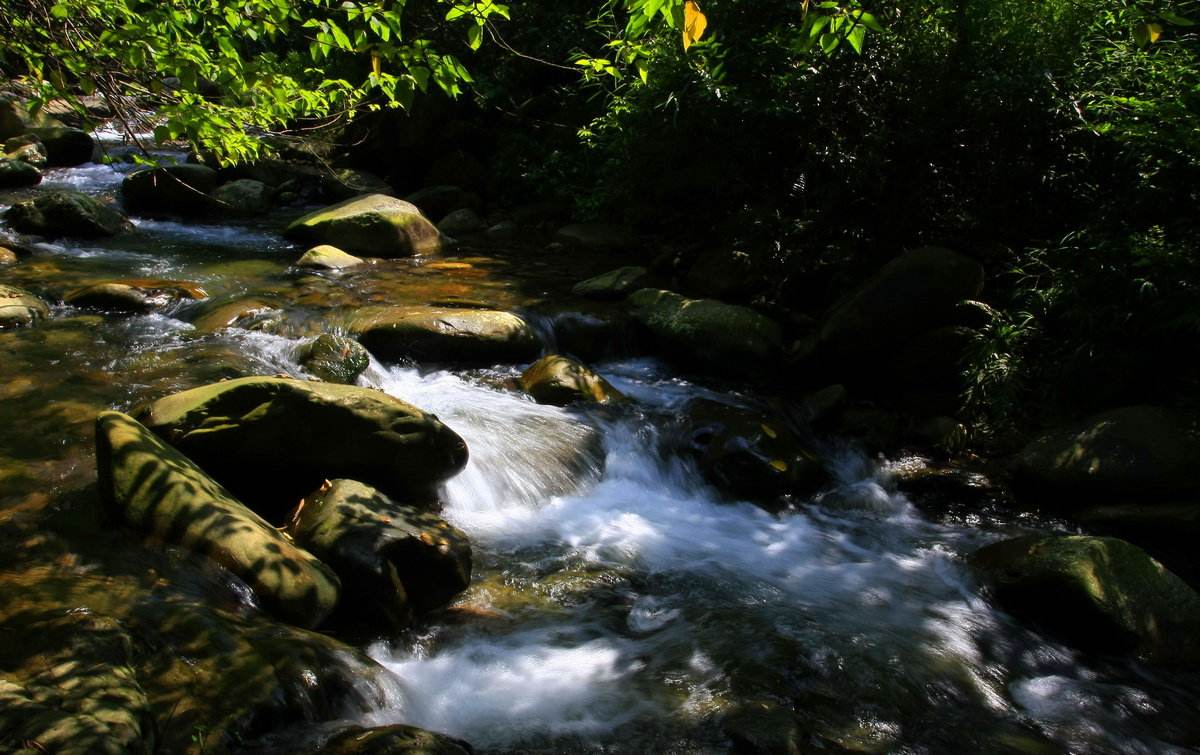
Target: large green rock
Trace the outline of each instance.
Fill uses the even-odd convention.
[[[706,399],[694,399],[683,408],[676,421],[675,441],[682,452],[692,457],[707,481],[727,495],[773,508],[782,495],[805,496],[812,494],[829,479],[826,469],[810,443],[786,420],[752,409],[733,406]]]
[[[368,194],[347,200],[299,218],[285,229],[284,237],[304,243],[329,244],[355,255],[389,258],[434,253],[441,249],[441,237],[436,227],[411,203],[382,194]]]
[[[38,184],[42,179],[41,171],[32,164],[22,161],[5,157],[0,157],[0,189],[22,188]]]
[[[648,333],[654,344],[668,356],[682,363],[717,373],[736,375],[761,375],[778,367],[783,352],[783,335],[781,327],[773,320],[751,309],[708,299],[690,299],[667,290],[642,289],[629,296],[633,316]]]
[[[827,356],[857,363],[877,358],[879,353],[897,351],[910,337],[950,323],[957,302],[979,296],[984,282],[984,271],[976,261],[950,250],[938,247],[921,247],[905,253],[890,262],[871,278],[836,304],[825,316],[820,332],[821,349]]]
[[[126,206],[133,212],[161,213],[187,215],[207,214],[224,209],[210,195],[218,187],[219,179],[217,171],[201,164],[181,164],[135,171],[127,175],[122,182],[121,190]]]
[[[51,191],[14,205],[5,214],[5,219],[13,229],[21,233],[41,235],[51,238],[64,237],[94,238],[114,235],[132,228],[128,218],[117,208],[94,197],[75,191]]]
[[[370,358],[369,354],[361,344],[348,337],[325,333],[300,346],[296,353],[296,360],[305,371],[327,382],[347,384],[354,384],[358,376],[369,366]]]
[[[1128,502],[1145,500],[1149,495],[1162,500],[1188,494],[1200,488],[1200,446],[1174,417],[1163,409],[1147,406],[1132,406],[1103,412],[1070,426],[1045,433],[1034,440],[1018,453],[1013,464],[1014,483],[1018,492],[1026,498],[1063,509],[1075,509],[1103,502]]]
[[[338,479],[306,501],[292,530],[295,541],[330,565],[341,578],[344,592],[343,614],[370,620],[382,618],[394,628],[407,626],[413,613],[425,612],[444,605],[469,585],[471,572],[471,548],[465,535],[431,512],[397,502],[369,486],[352,480]]]
[[[126,414],[111,411],[99,414],[96,424],[96,448],[99,493],[104,501],[128,523],[162,540],[203,554],[230,570],[249,584],[266,608],[274,614],[297,625],[311,627],[320,624],[332,610],[338,599],[339,584],[335,575],[315,557],[292,544],[267,522],[249,510],[193,463]]]
[[[1195,548],[1200,539],[1200,502],[1176,503],[1153,502],[1142,504],[1115,504],[1092,507],[1073,513],[1073,518],[1087,527],[1091,532],[1120,538],[1140,547],[1194,587],[1200,589],[1200,559],[1196,559]]]
[[[247,377],[204,386],[162,398],[142,408],[135,416],[240,497],[272,518],[283,514],[325,480],[339,478],[359,479],[403,500],[433,500],[436,486],[465,467],[468,451],[462,439],[432,415],[376,389],[275,377]]]
[[[524,319],[512,313],[494,310],[422,307],[377,307],[364,309],[351,321],[350,330],[376,357],[389,360],[410,359],[419,362],[440,362],[483,365],[507,362],[524,362],[536,357],[541,347],[540,340]]]
[[[244,216],[261,215],[270,209],[272,201],[272,191],[262,182],[251,179],[238,179],[221,185],[212,191],[211,199],[220,206],[222,211]]]
[[[49,309],[45,302],[33,294],[23,289],[0,282],[0,329],[32,325],[49,316]]]
[[[602,300],[616,300],[623,299],[635,290],[643,286],[649,274],[645,267],[635,266],[627,266],[612,270],[602,274],[577,283],[572,289],[572,293],[578,296]]]
[[[539,403],[563,406],[577,402],[592,403],[608,403],[621,400],[625,397],[602,377],[583,364],[571,358],[558,355],[549,355],[537,361],[524,371],[519,379],[520,387]]]
[[[969,562],[993,588],[996,600],[1008,611],[1037,623],[1080,648],[1102,652],[1132,652],[1158,663],[1200,663],[1200,644],[1195,641],[1200,628],[1200,595],[1143,551],[1125,541],[1105,537],[1033,535],[992,544],[972,554]]]

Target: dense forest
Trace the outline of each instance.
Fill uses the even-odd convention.
[[[0,516],[0,752],[1115,752],[1184,752],[1200,746],[1200,569],[1193,546],[1200,524],[1200,330],[1200,0],[624,0],[497,3],[493,0],[10,0],[0,13]]]

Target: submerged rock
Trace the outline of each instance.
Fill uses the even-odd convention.
[[[420,362],[440,362],[483,365],[507,362],[524,362],[536,356],[541,347],[540,341],[526,321],[513,313],[483,309],[412,307],[379,307],[365,310],[356,315],[349,328],[367,349],[379,358],[388,360],[411,359]]]
[[[1147,405],[1115,409],[1092,416],[1074,425],[1044,433],[1018,453],[1013,465],[1014,483],[1018,491],[1028,498],[1061,508],[1079,508],[1101,502],[1123,502],[1143,500],[1148,496],[1165,497],[1194,493],[1200,488],[1196,472],[1200,465],[1200,446],[1177,420],[1164,410]]]
[[[364,260],[349,254],[333,246],[327,244],[323,244],[308,249],[295,263],[297,267],[336,270],[352,267],[364,264]]]
[[[331,244],[352,254],[389,258],[434,253],[441,249],[441,237],[436,227],[413,205],[405,201],[381,194],[369,194],[350,199],[304,216],[291,223],[284,231],[284,236],[297,241],[318,244]]]
[[[636,266],[627,266],[615,269],[578,283],[572,289],[572,293],[581,297],[604,300],[616,300],[623,299],[635,290],[643,286],[649,275],[647,268]]]
[[[1200,663],[1200,645],[1194,641],[1200,629],[1200,594],[1137,547],[1116,538],[1034,535],[1000,542],[981,549],[970,557],[970,564],[990,582],[998,602],[1009,611],[1036,622],[1081,648],[1103,652],[1133,652],[1157,662]]]
[[[91,162],[95,149],[95,143],[90,134],[80,129],[61,126],[45,126],[30,129],[28,133],[35,135],[45,148],[48,165],[58,167],[70,167]]]
[[[75,191],[55,191],[42,194],[33,199],[15,204],[5,214],[5,220],[18,232],[45,236],[51,238],[64,237],[80,237],[89,238],[111,236],[131,229],[132,225],[124,214],[113,206],[91,196]]]
[[[220,206],[221,210],[243,216],[250,216],[261,215],[270,209],[272,201],[272,193],[269,187],[262,182],[251,179],[239,179],[222,184],[212,191],[211,198]]]
[[[678,420],[679,441],[683,451],[693,458],[707,481],[729,496],[768,505],[783,495],[805,496],[813,493],[828,480],[828,473],[816,453],[787,422],[752,409],[731,406],[706,399],[695,399],[687,404]]]
[[[725,374],[758,375],[777,369],[782,355],[783,343],[782,329],[775,321],[751,309],[708,299],[690,299],[669,291],[654,289],[642,289],[629,296],[633,316],[648,333],[652,341],[670,357],[682,363]]]
[[[30,163],[16,159],[0,158],[0,189],[22,188],[38,184],[42,179],[41,171]]]
[[[205,214],[222,208],[209,195],[217,188],[219,180],[217,171],[203,165],[189,163],[139,170],[127,175],[120,186],[126,205],[131,211],[140,212],[182,214]]]
[[[595,403],[608,403],[621,400],[625,397],[602,377],[583,364],[571,358],[558,355],[549,355],[537,361],[524,371],[519,380],[521,388],[539,403],[563,406],[576,402]]]
[[[283,513],[327,479],[343,478],[358,479],[402,500],[433,500],[435,487],[464,468],[468,451],[462,439],[432,415],[380,391],[352,386],[274,377],[247,377],[204,386],[162,398],[141,409],[136,416],[241,498],[271,516]]]
[[[49,308],[44,301],[26,290],[0,282],[0,329],[12,327],[32,325],[49,316]]]
[[[347,384],[354,384],[358,376],[369,366],[370,356],[364,347],[355,340],[342,336],[331,334],[323,334],[302,345],[297,351],[296,360],[304,370],[317,377],[328,382]]]
[[[344,597],[341,612],[359,618],[383,618],[393,627],[405,627],[413,614],[425,612],[446,604],[469,585],[471,572],[471,548],[465,535],[435,515],[414,506],[398,503],[370,486],[351,480],[339,479],[306,500],[291,531],[297,543],[328,563],[342,579]]]
[[[195,300],[206,298],[206,292],[197,285],[181,281],[155,280],[129,280],[98,283],[68,293],[64,298],[65,303],[78,307],[135,314],[141,314],[164,309],[184,299]]]
[[[243,505],[192,462],[127,415],[112,411],[99,414],[96,424],[97,471],[101,498],[126,522],[166,542],[176,544],[211,558],[244,580],[270,612],[299,626],[312,627],[320,624],[333,609],[339,594],[338,578],[315,557],[292,544],[272,526]]]
[[[197,331],[204,333],[214,332],[229,327],[239,327],[251,329],[253,324],[277,311],[276,307],[268,301],[253,297],[223,303],[202,312],[192,323]]]

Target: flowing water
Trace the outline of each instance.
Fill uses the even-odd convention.
[[[656,361],[627,359],[594,365],[634,402],[616,409],[570,410],[542,406],[502,387],[517,368],[450,372],[374,363],[360,380],[435,413],[467,440],[472,460],[444,489],[444,516],[468,534],[475,550],[474,584],[453,604],[405,634],[375,642],[369,652],[396,677],[386,702],[354,714],[365,723],[409,723],[463,737],[483,751],[712,752],[738,739],[781,752],[789,736],[808,749],[861,752],[1188,752],[1200,745],[1197,676],[1125,661],[1084,656],[1024,627],[990,605],[965,567],[963,556],[983,544],[1039,525],[1021,518],[979,521],[931,516],[896,490],[887,466],[831,439],[826,450],[837,477],[827,490],[796,509],[774,515],[747,503],[725,503],[658,437],[687,400],[699,396],[737,403],[747,398],[720,386],[689,382]],[[153,315],[113,318],[56,306],[52,319],[33,329],[0,332],[0,482],[0,526],[12,528],[53,518],[91,485],[90,422],[95,413],[236,374],[304,374],[291,355],[306,336],[337,328],[346,311],[367,302],[478,302],[503,308],[540,307],[589,270],[531,249],[466,249],[439,260],[398,261],[340,275],[300,273],[288,267],[299,252],[277,236],[278,217],[241,226],[140,219],[131,234],[99,242],[40,243],[31,256],[0,272],[0,278],[57,300],[74,286],[110,278],[173,278],[201,284],[212,298]],[[234,329],[203,333],[190,322],[214,305],[248,296],[260,297],[280,313],[273,334]],[[49,172],[45,184],[111,196],[121,175],[104,165]]]

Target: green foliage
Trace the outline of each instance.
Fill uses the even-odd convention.
[[[317,126],[350,118],[360,109],[409,107],[415,95],[435,88],[455,97],[472,78],[456,55],[439,52],[437,41],[448,42],[448,29],[465,27],[468,48],[479,48],[484,25],[508,16],[508,7],[491,1],[321,0],[242,0],[236,3],[211,0],[179,0],[164,3],[141,0],[19,0],[0,7],[0,31],[7,43],[0,53],[0,68],[34,90],[34,108],[51,99],[73,100],[79,95],[99,94],[132,126],[141,112],[159,140],[185,140],[228,163],[252,159],[266,146],[257,136],[291,125]]]

